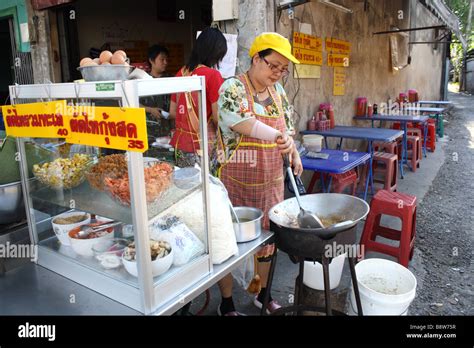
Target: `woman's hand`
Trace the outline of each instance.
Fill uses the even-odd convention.
[[[149,111],[152,116],[155,120],[160,120],[162,117],[160,110],[157,108],[150,108],[150,111]]]
[[[277,138],[276,142],[281,153],[282,154],[288,154],[292,152],[294,147],[294,142],[292,138],[286,134],[283,134]]]
[[[303,167],[301,159],[299,154],[295,147],[293,150],[292,157],[292,163],[293,171],[296,176],[300,176],[303,172]]]

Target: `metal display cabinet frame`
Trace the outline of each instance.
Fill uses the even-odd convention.
[[[55,236],[45,241],[40,240],[39,233],[45,233],[35,219],[33,200],[34,193],[28,180],[28,169],[25,148],[26,138],[18,138],[17,143],[20,154],[22,183],[28,218],[28,224],[32,243],[38,246],[37,264],[61,275],[145,314],[158,313],[160,307],[189,289],[212,272],[211,249],[209,226],[210,217],[209,198],[209,173],[206,111],[206,98],[205,77],[188,77],[119,81],[25,85],[9,86],[12,105],[26,101],[48,101],[66,99],[112,99],[117,100],[125,107],[139,107],[139,98],[154,95],[170,94],[184,92],[199,92],[199,113],[203,155],[201,160],[202,188],[205,240],[205,253],[181,267],[174,267],[165,274],[154,279],[152,275],[152,264],[149,245],[148,226],[154,219],[148,215],[146,200],[143,155],[137,152],[127,152],[129,178],[131,193],[131,212],[137,256],[138,279],[131,277],[122,279],[100,271],[85,260],[71,258],[55,249],[51,245],[59,245]],[[127,213],[124,209],[108,210],[104,203],[95,203],[93,193],[88,193],[89,197],[76,209],[114,218],[118,220]],[[44,199],[65,208],[69,197],[66,189],[62,194],[48,197]]]

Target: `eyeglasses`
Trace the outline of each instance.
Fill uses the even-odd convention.
[[[289,74],[289,70],[286,68],[281,69],[273,64],[269,62],[263,57],[262,58],[262,59],[266,64],[272,71],[272,72],[276,73],[280,73],[284,76],[288,75]]]

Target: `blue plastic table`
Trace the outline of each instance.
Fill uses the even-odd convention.
[[[436,121],[436,132],[441,138],[444,136],[444,132],[443,117],[442,115],[446,108],[444,107],[407,107],[405,110],[408,112],[414,112],[418,114],[421,113],[427,113],[432,115],[432,116]]]
[[[322,135],[325,139],[326,148],[328,148],[327,141],[327,137],[332,137],[341,138],[338,147],[340,149],[343,138],[366,140],[368,143],[368,147],[370,155],[368,175],[367,177],[364,197],[366,198],[369,184],[370,183],[372,195],[374,193],[373,186],[373,172],[372,168],[373,160],[373,141],[388,142],[395,141],[398,137],[403,137],[404,132],[401,130],[397,130],[377,128],[342,126],[337,126],[333,129],[322,131],[303,131],[300,133],[304,135],[311,134],[317,134]]]
[[[303,156],[302,159],[303,168],[306,170],[311,170],[317,172],[336,174],[343,174],[369,161],[371,157],[369,153],[327,149],[322,149],[322,153],[330,154],[328,159],[314,159]],[[326,191],[329,192],[332,181],[331,177]],[[321,176],[322,187],[325,192],[324,182],[323,178]],[[364,194],[364,199],[366,199],[367,191]]]
[[[427,141],[427,132],[428,128],[427,123],[429,118],[428,116],[412,115],[390,115],[379,114],[369,117],[365,116],[363,117],[354,117],[355,120],[371,121],[373,128],[374,126],[374,121],[379,121],[398,122],[402,125],[404,133],[403,135],[402,150],[402,161],[399,163],[401,179],[404,175],[403,168],[404,163],[408,165],[407,138],[407,123],[423,123],[424,125],[423,130],[424,134],[423,149],[424,156],[427,157],[426,145]]]

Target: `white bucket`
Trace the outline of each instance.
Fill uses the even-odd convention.
[[[308,151],[317,152],[321,152],[322,148],[322,145],[324,137],[320,135],[304,135],[303,138],[303,145]]]
[[[413,273],[403,266],[395,262],[383,259],[371,258],[359,262],[355,267],[357,276],[362,308],[364,315],[407,315],[408,309],[415,296],[416,292],[417,281]],[[357,308],[354,293],[352,288],[349,314],[357,314]]]
[[[307,286],[313,289],[320,290],[324,290],[324,284],[323,269],[321,263],[309,261],[305,261],[304,268],[303,283]],[[347,253],[344,253],[332,259],[331,263],[329,265],[329,279],[330,289],[334,289],[339,286],[342,274],[344,263]]]

